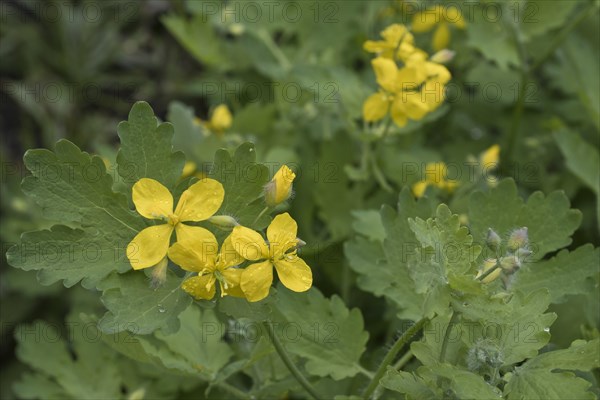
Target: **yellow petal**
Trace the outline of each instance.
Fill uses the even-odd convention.
[[[363,105],[363,119],[368,122],[374,122],[383,119],[388,112],[389,108],[389,96],[381,91],[377,93],[373,94],[366,99]]]
[[[415,120],[419,120],[429,113],[430,107],[427,101],[428,97],[426,97],[422,92],[417,92],[408,94],[406,102],[404,108],[404,110],[408,118]]]
[[[186,227],[186,232],[190,235],[180,236],[180,226],[184,224],[178,224],[176,229],[178,241],[168,249],[168,255],[171,260],[185,270],[195,272],[200,272],[204,270],[214,271],[218,251],[218,244],[216,239],[210,231],[200,227]]]
[[[213,298],[215,294],[215,278],[213,274],[205,274],[207,275],[191,277],[185,280],[182,285],[182,289],[191,295],[198,300],[203,300],[201,299],[209,300]]]
[[[419,33],[426,32],[432,29],[435,25],[441,21],[440,13],[438,8],[435,7],[418,13],[413,17],[412,24],[412,32]]]
[[[414,43],[414,38],[413,36],[404,25],[398,24],[392,24],[382,31],[381,35],[388,44],[394,48],[397,47],[400,42],[410,44]]]
[[[165,218],[173,213],[173,198],[168,189],[159,182],[153,179],[143,178],[134,184],[132,191],[132,198],[138,213],[148,219],[156,219]]]
[[[482,168],[486,170],[488,169],[492,169],[496,168],[499,162],[500,146],[495,144],[483,152],[480,157],[480,161]]]
[[[241,264],[245,259],[236,251],[232,241],[232,235],[229,235],[224,241],[221,247],[219,254],[219,269],[223,269]]]
[[[178,223],[175,227],[176,237],[177,241],[185,241],[194,240],[197,236],[203,240],[206,236],[206,232],[211,233],[205,229],[201,227],[193,226],[186,225],[182,223]]]
[[[389,59],[381,57],[376,57],[372,62],[372,66],[374,70],[376,76],[377,84],[385,90],[389,92],[396,92],[396,84],[398,68],[395,62]]]
[[[384,41],[377,41],[367,40],[363,45],[363,49],[368,52],[373,53],[380,53],[384,51],[389,50],[390,46]]]
[[[275,261],[275,267],[280,281],[289,289],[296,292],[303,292],[309,289],[312,284],[312,272],[309,266],[300,258],[294,254],[290,259],[286,258]]]
[[[150,267],[155,265],[163,259],[167,255],[170,239],[173,229],[172,225],[166,224],[151,226],[144,229],[138,233],[128,245],[126,252],[133,269],[137,270]]]
[[[263,237],[257,232],[246,227],[238,226],[233,229],[231,236],[231,240],[235,249],[244,259],[254,261],[267,258],[269,257],[269,250]]]
[[[413,194],[418,198],[422,197],[425,193],[428,183],[427,181],[421,180],[423,181],[419,181],[414,184],[413,183],[412,190]]]
[[[244,270],[236,268],[228,268],[220,272],[228,283],[227,288],[222,287],[223,294],[242,298],[246,297],[241,287],[241,277]]]
[[[230,111],[226,105],[222,104],[217,106],[213,112],[210,121],[210,125],[213,130],[220,132],[225,130],[232,126],[232,116]]]
[[[291,248],[296,246],[297,242],[297,223],[287,212],[276,216],[267,228],[267,236],[273,257],[277,258]]]
[[[438,63],[432,62],[424,62],[425,71],[427,76],[430,80],[434,80],[443,84],[447,83],[451,79],[451,75],[448,69],[444,66]]]
[[[263,262],[253,264],[244,269],[241,276],[241,288],[247,299],[251,302],[259,301],[268,296],[270,287],[273,279],[273,267],[270,261],[265,261]]]
[[[410,90],[414,90],[424,82],[427,78],[426,71],[424,67],[424,63],[420,62],[412,62],[410,65],[399,70],[397,76],[397,82],[396,87],[401,90],[406,91]]]
[[[291,196],[292,190],[292,185],[296,175],[290,168],[285,165],[282,165],[273,177],[271,181],[265,186],[265,200],[268,206],[272,207],[285,201]]]
[[[212,179],[206,178],[195,183],[182,193],[176,208],[175,213],[178,217],[180,221],[202,221],[207,219],[218,211],[223,201],[224,195],[224,189],[221,183]]]
[[[407,118],[405,110],[405,105],[402,101],[402,97],[404,97],[404,93],[399,93],[392,104],[390,112],[392,119],[397,126],[402,127],[407,124]]]
[[[438,26],[434,34],[432,43],[434,50],[439,51],[448,47],[450,40],[450,31],[447,23],[442,21]]]

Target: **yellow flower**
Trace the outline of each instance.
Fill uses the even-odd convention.
[[[216,107],[212,113],[208,126],[209,129],[218,133],[221,133],[232,126],[232,115],[230,111],[226,105],[222,104]]]
[[[215,285],[217,281],[220,286],[221,296],[230,295],[238,297],[245,297],[240,287],[240,278],[243,270],[234,267],[240,264],[245,260],[235,251],[231,241],[231,235],[225,239],[219,252],[217,240],[211,232],[204,229],[189,240],[176,242],[168,251],[169,258],[183,269],[198,274],[185,280],[182,285],[182,289],[197,299],[204,299],[209,300],[213,298],[216,290]]]
[[[480,165],[484,171],[496,169],[499,163],[500,145],[495,144],[483,152],[480,156]]]
[[[229,109],[225,104],[221,104],[216,107],[212,112],[209,121],[204,121],[197,117],[194,118],[193,123],[198,126],[203,126],[207,129],[213,132],[220,134],[231,127],[232,123],[232,115]]]
[[[451,76],[448,70],[443,66],[426,60],[414,59],[408,60],[403,68],[399,69],[395,62],[386,58],[378,57],[371,61],[380,90],[367,98],[363,106],[363,117],[365,121],[372,122],[380,120],[386,116],[389,112],[394,123],[400,127],[405,126],[409,119],[418,120],[423,118],[426,114],[435,110],[443,102],[444,96],[445,84],[449,81]]]
[[[363,47],[365,51],[376,54],[381,57],[389,59],[406,60],[412,57],[417,57],[426,58],[426,53],[414,46],[414,37],[404,25],[396,24],[392,24],[379,34],[384,40],[376,41],[369,40],[364,43]]]
[[[132,197],[138,213],[146,218],[162,220],[168,223],[148,227],[139,232],[127,246],[127,256],[133,268],[137,270],[150,267],[157,264],[166,256],[173,231],[176,230],[177,240],[184,240],[203,233],[204,228],[185,225],[183,222],[205,220],[212,216],[221,206],[224,196],[223,186],[218,181],[211,179],[205,179],[198,181],[183,192],[174,211],[173,208],[174,199],[168,189],[156,180],[144,178],[138,181],[133,187]]]
[[[277,271],[278,277],[284,286],[296,292],[304,292],[312,286],[312,272],[310,268],[302,259],[298,257],[296,248],[299,243],[297,236],[297,225],[287,212],[276,216],[267,229],[268,245],[258,232],[242,226],[234,227],[231,238],[236,251],[244,258],[251,261],[257,261],[243,270],[241,277],[241,287],[248,300],[252,302],[262,300],[268,295],[273,279],[273,266]]]
[[[416,182],[412,187],[413,194],[418,198],[423,196],[428,186],[434,186],[447,192],[452,193],[459,183],[459,182],[455,180],[447,179],[448,168],[445,163],[441,162],[429,163],[425,165],[425,179]]]
[[[283,164],[269,183],[265,185],[265,200],[268,206],[272,207],[288,199],[292,193],[292,185],[296,175],[290,168]]]
[[[447,48],[451,36],[449,26],[451,24],[460,29],[465,29],[465,23],[461,12],[456,7],[450,6],[447,7],[439,5],[418,13],[413,17],[412,26],[412,30],[417,33],[431,31],[437,24],[437,28],[433,35],[432,44],[433,48],[437,51]]]

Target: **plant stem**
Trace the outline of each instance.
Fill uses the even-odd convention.
[[[272,343],[279,356],[291,373],[300,384],[310,395],[313,399],[318,400],[320,399],[319,395],[308,380],[304,376],[301,372],[293,362],[277,336],[274,331],[272,325],[268,322],[264,322],[263,324]]]
[[[452,315],[449,322],[445,332],[440,352],[439,361],[440,363],[444,363],[446,357],[447,349],[450,333],[458,318],[460,314],[461,313],[455,312],[453,311]]]
[[[267,205],[259,214],[253,222],[253,225],[257,223],[260,218],[269,210],[269,207]]]
[[[393,368],[397,370],[399,370],[405,366],[412,358],[414,356],[412,352],[409,350],[394,364]]]
[[[482,281],[488,276],[490,275],[499,268],[501,267],[499,262],[497,261],[496,265],[485,272],[477,278],[477,280]]]
[[[235,387],[225,382],[218,382],[220,383],[216,383],[213,385],[227,392],[236,398],[245,400],[250,399],[251,399],[251,396]]]
[[[402,334],[393,345],[386,355],[375,373],[373,378],[366,389],[363,395],[363,399],[368,400],[379,385],[380,380],[386,371],[387,367],[391,364],[398,353],[407,344],[414,335],[418,333],[429,320],[427,317],[424,317],[418,321]]]

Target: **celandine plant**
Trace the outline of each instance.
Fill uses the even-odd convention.
[[[31,368],[13,387],[20,398],[111,399],[175,399],[185,397],[220,399],[595,399],[599,396],[600,337],[592,322],[568,346],[557,345],[560,331],[553,328],[561,305],[570,295],[597,302],[600,250],[589,244],[567,249],[583,219],[563,191],[535,192],[524,200],[514,179],[498,179],[501,147],[489,142],[468,159],[483,180],[453,178],[450,161],[423,156],[423,174],[410,182],[397,177],[395,147],[387,152],[385,139],[401,136],[446,112],[445,93],[452,76],[446,65],[454,55],[447,50],[452,30],[469,26],[457,8],[437,6],[416,15],[411,25],[391,24],[381,32],[381,40],[366,40],[363,50],[374,55],[371,64],[376,83],[357,104],[358,115],[334,116],[361,133],[319,144],[319,161],[337,160],[345,173],[343,181],[331,180],[326,169],[317,169],[312,181],[307,172],[280,161],[271,171],[262,150],[233,131],[234,115],[221,103],[204,122],[180,104],[169,110],[173,123],[160,122],[147,102],[134,103],[127,120],[118,125],[120,148],[110,161],[85,152],[67,140],[59,140],[53,150],[28,150],[23,159],[30,174],[23,179],[22,191],[40,207],[44,217],[57,223],[48,229],[27,232],[6,253],[10,265],[36,274],[43,286],[59,282],[70,288],[79,285],[101,298],[76,296],[63,326],[40,321],[16,329],[17,357]],[[278,62],[260,72],[280,77],[297,72],[265,31],[256,31],[243,44],[262,43]],[[315,235],[306,225],[328,233],[343,246],[343,258],[328,268],[315,255],[323,254],[327,235]],[[192,49],[196,39],[185,37],[187,21],[171,15],[164,22]],[[413,32],[432,32],[433,57],[417,46]],[[200,138],[198,151],[172,151]],[[343,279],[339,297],[325,282]],[[230,35],[243,35],[247,27],[231,24]],[[360,161],[344,157],[361,147]],[[506,153],[515,153],[511,140]],[[362,127],[354,126],[362,113]],[[354,284],[359,290],[342,290]],[[313,113],[308,106],[300,115]]]
[[[66,140],[59,141],[54,151],[30,150],[24,159],[32,174],[23,181],[23,190],[42,207],[46,216],[62,222],[48,230],[24,233],[21,242],[7,251],[10,264],[26,270],[37,270],[40,282],[47,284],[62,280],[67,287],[80,282],[87,289],[101,291],[106,313],[100,320],[91,314],[71,315],[69,321],[86,323],[87,328],[71,338],[76,358],[71,360],[63,343],[30,340],[25,329],[18,332],[19,356],[38,372],[16,385],[21,394],[46,382],[58,393],[84,398],[119,397],[122,384],[129,399],[152,397],[189,387],[199,380],[208,383],[209,397],[272,398],[287,392],[298,398],[466,398],[594,398],[594,377],[587,372],[598,366],[599,339],[577,340],[567,349],[553,350],[547,347],[556,315],[547,309],[567,295],[585,292],[598,267],[599,250],[587,245],[570,252],[563,250],[550,259],[543,257],[568,245],[582,217],[559,191],[547,196],[535,192],[525,203],[512,180],[501,180],[492,190],[472,192],[468,214],[462,218],[420,193],[417,199],[408,188],[401,192],[397,208],[356,212],[355,236],[345,244],[345,254],[361,289],[382,297],[395,306],[401,323],[397,338],[387,349],[371,350],[382,354],[378,364],[364,352],[368,337],[359,309],[349,309],[338,296],[326,297],[313,286],[312,270],[299,255],[304,242],[297,236],[298,227],[289,212],[278,212],[291,196],[295,174],[284,164],[270,180],[267,167],[255,162],[255,149],[249,142],[239,146],[233,155],[220,149],[207,176],[182,178],[184,155],[171,152],[172,125],[157,122],[148,103],[135,103],[128,121],[119,125],[121,148],[117,157],[118,183],[108,173],[100,157],[88,155]],[[81,371],[98,364],[100,356],[105,379],[95,385],[96,377]],[[130,379],[126,375],[133,364],[149,371]],[[50,351],[55,354],[39,364],[36,354]],[[34,329],[54,329],[38,321]],[[88,258],[92,247],[97,251],[93,262]],[[90,332],[101,341],[87,341]],[[273,286],[275,269],[280,284]]]

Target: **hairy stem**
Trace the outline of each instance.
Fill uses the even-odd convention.
[[[409,342],[412,337],[418,333],[429,320],[427,317],[424,317],[409,328],[399,337],[387,353],[365,391],[363,395],[363,399],[368,400],[379,385],[379,381],[383,376],[388,366],[392,363],[396,356]]]

